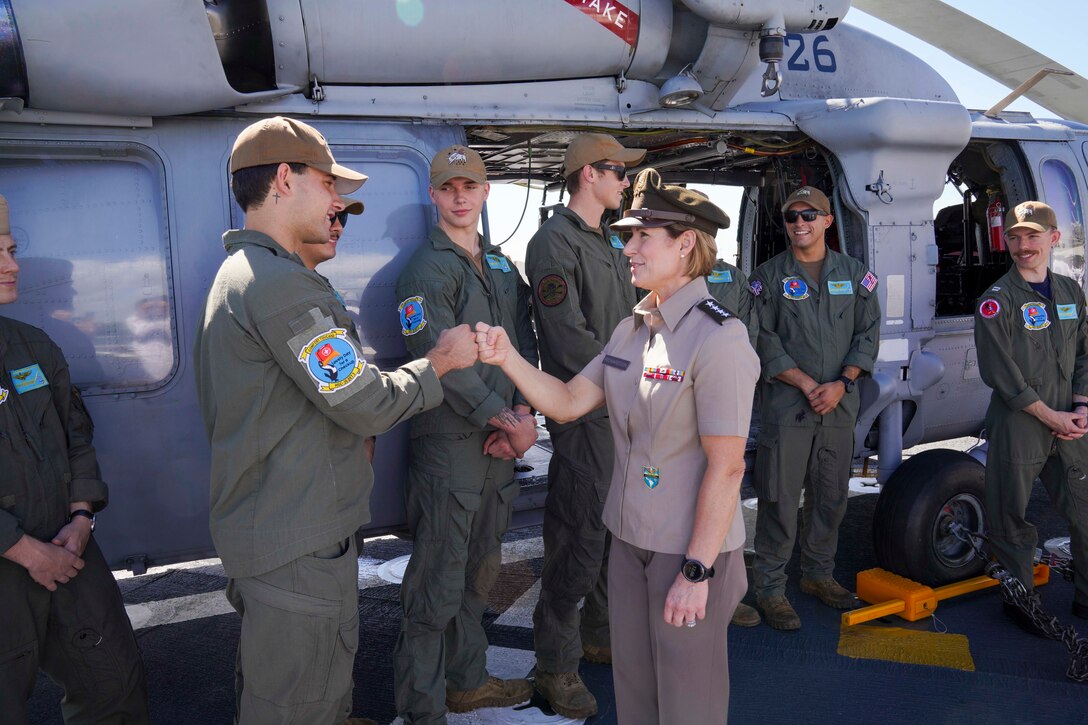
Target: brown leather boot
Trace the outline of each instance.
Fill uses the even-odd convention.
[[[750,628],[758,626],[762,621],[758,611],[754,608],[743,603],[739,603],[731,619],[731,624],[742,627]]]
[[[515,679],[505,680],[490,675],[484,684],[477,688],[467,691],[447,691],[446,704],[449,711],[456,713],[463,713],[486,707],[508,707],[526,702],[532,697],[532,687],[526,679]]]
[[[800,618],[784,595],[774,595],[766,598],[757,598],[757,605],[762,612],[765,619],[769,625],[778,630],[798,630],[801,626]]]
[[[811,579],[801,578],[800,587],[802,592],[815,596],[827,606],[838,609],[853,609],[857,604],[855,595],[840,585],[833,578],[819,579]]]
[[[574,719],[584,719],[595,715],[598,710],[596,699],[586,686],[577,672],[559,673],[549,673],[537,669],[535,675],[535,688],[546,699],[553,710],[560,715]]]
[[[607,646],[600,646],[587,644],[583,644],[583,658],[588,662],[596,664],[612,664],[612,657],[611,648]]]

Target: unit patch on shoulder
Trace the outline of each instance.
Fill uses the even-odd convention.
[[[782,282],[783,296],[787,299],[794,301],[804,300],[809,297],[807,283],[799,277],[792,276],[783,278]]]
[[[0,387],[0,405],[4,404],[7,400],[9,396],[9,391],[1,386]]]
[[[707,278],[707,282],[712,284],[731,283],[733,280],[731,270],[725,269],[713,269]]]
[[[1022,313],[1025,328],[1032,331],[1041,330],[1049,327],[1050,323],[1045,303],[1033,302],[1021,306]]]
[[[979,315],[986,319],[991,319],[1000,314],[1001,308],[1000,303],[995,299],[991,298],[987,298],[980,303],[979,308]]]
[[[536,294],[541,304],[547,307],[553,307],[562,303],[568,297],[568,288],[566,280],[561,276],[557,274],[550,274],[543,277],[538,283],[536,289]]]
[[[707,298],[696,306],[720,325],[724,323],[732,315],[721,306],[716,300]]]
[[[1075,303],[1073,304],[1060,304],[1056,306],[1058,320],[1073,320],[1078,318],[1077,308]]]
[[[422,296],[413,296],[404,300],[398,307],[398,313],[403,335],[408,336],[416,334],[424,328],[428,324],[425,318],[424,303]]]
[[[323,394],[333,393],[347,386],[362,372],[364,365],[362,358],[354,344],[349,338],[344,328],[333,328],[312,338],[299,352],[298,359],[304,366],[309,374],[317,383],[318,391]]]
[[[878,278],[871,271],[867,271],[860,283],[864,287],[870,292],[873,292],[878,283]]]
[[[47,379],[38,364],[32,364],[32,365],[10,371],[11,378],[16,392],[21,395],[33,390],[40,388],[45,387],[49,384]]]
[[[759,297],[763,290],[763,285],[761,281],[757,280],[752,280],[749,285],[749,288],[754,297]]]
[[[489,268],[500,270],[505,273],[511,272],[511,267],[509,261],[505,256],[492,254],[486,254],[485,257]]]

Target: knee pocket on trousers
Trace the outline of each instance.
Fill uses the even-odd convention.
[[[38,667],[38,645],[35,639],[0,653],[0,678],[10,686],[23,687],[33,687]],[[18,693],[18,697],[23,697],[22,693]]]
[[[779,442],[777,436],[761,437],[758,444],[756,459],[755,473],[753,484],[759,500],[774,503],[778,501],[780,475],[779,456]]]
[[[825,447],[817,450],[817,467],[820,480],[814,488],[818,500],[833,504],[840,503],[846,498],[850,482],[840,474],[840,465],[839,452],[833,448]]]
[[[546,512],[567,527],[578,529],[587,528],[603,528],[600,518],[600,512],[603,507],[603,499],[596,480],[589,471],[565,458],[556,469],[550,483],[550,487],[546,503]]]
[[[284,705],[316,702],[339,696],[351,676],[354,649],[350,645],[352,634],[358,640],[358,620],[340,621],[341,602],[280,589],[258,580],[252,580],[244,593],[246,604],[242,624],[240,655],[246,688],[257,698]]]

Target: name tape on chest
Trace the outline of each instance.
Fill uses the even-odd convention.
[[[630,361],[610,355],[605,354],[603,361],[603,364],[623,371],[627,370],[630,364]]]
[[[731,270],[723,269],[713,269],[707,278],[707,282],[713,284],[731,283],[733,279]]]
[[[500,270],[505,273],[511,272],[512,268],[508,260],[505,256],[490,254],[486,254],[485,257],[488,265],[490,269]]]
[[[685,371],[663,366],[649,366],[644,368],[643,374],[643,378],[647,379],[668,381],[673,382],[682,382],[685,377]]]
[[[29,366],[9,371],[15,392],[21,395],[36,389],[46,387],[49,383],[47,378],[44,374],[39,365],[35,363]]]
[[[1076,304],[1059,304],[1056,306],[1057,316],[1059,320],[1071,320],[1078,319],[1078,316]]]
[[[726,310],[714,299],[706,299],[696,306],[720,325],[725,323],[724,322],[733,315]]]
[[[426,327],[427,323],[425,316],[424,300],[422,296],[413,296],[402,301],[398,307],[398,314],[403,335],[408,336],[416,334]]]
[[[854,295],[852,280],[844,280],[840,281],[836,280],[828,280],[828,290],[831,295]]]

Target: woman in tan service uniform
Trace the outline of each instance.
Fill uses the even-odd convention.
[[[606,402],[615,444],[615,466],[603,518],[614,538],[608,579],[617,715],[621,723],[725,723],[728,715],[727,627],[746,586],[742,547],[745,537],[738,501],[758,361],[743,323],[728,313],[709,295],[704,277],[710,272],[717,252],[712,234],[729,223],[726,215],[704,197],[680,187],[663,185],[657,171],[647,168],[636,180],[634,205],[615,226],[633,233],[625,248],[635,286],[651,291],[618,326],[603,351],[566,385],[519,357],[502,328],[476,325],[481,360],[500,366],[534,407],[558,421],[573,420]]]

